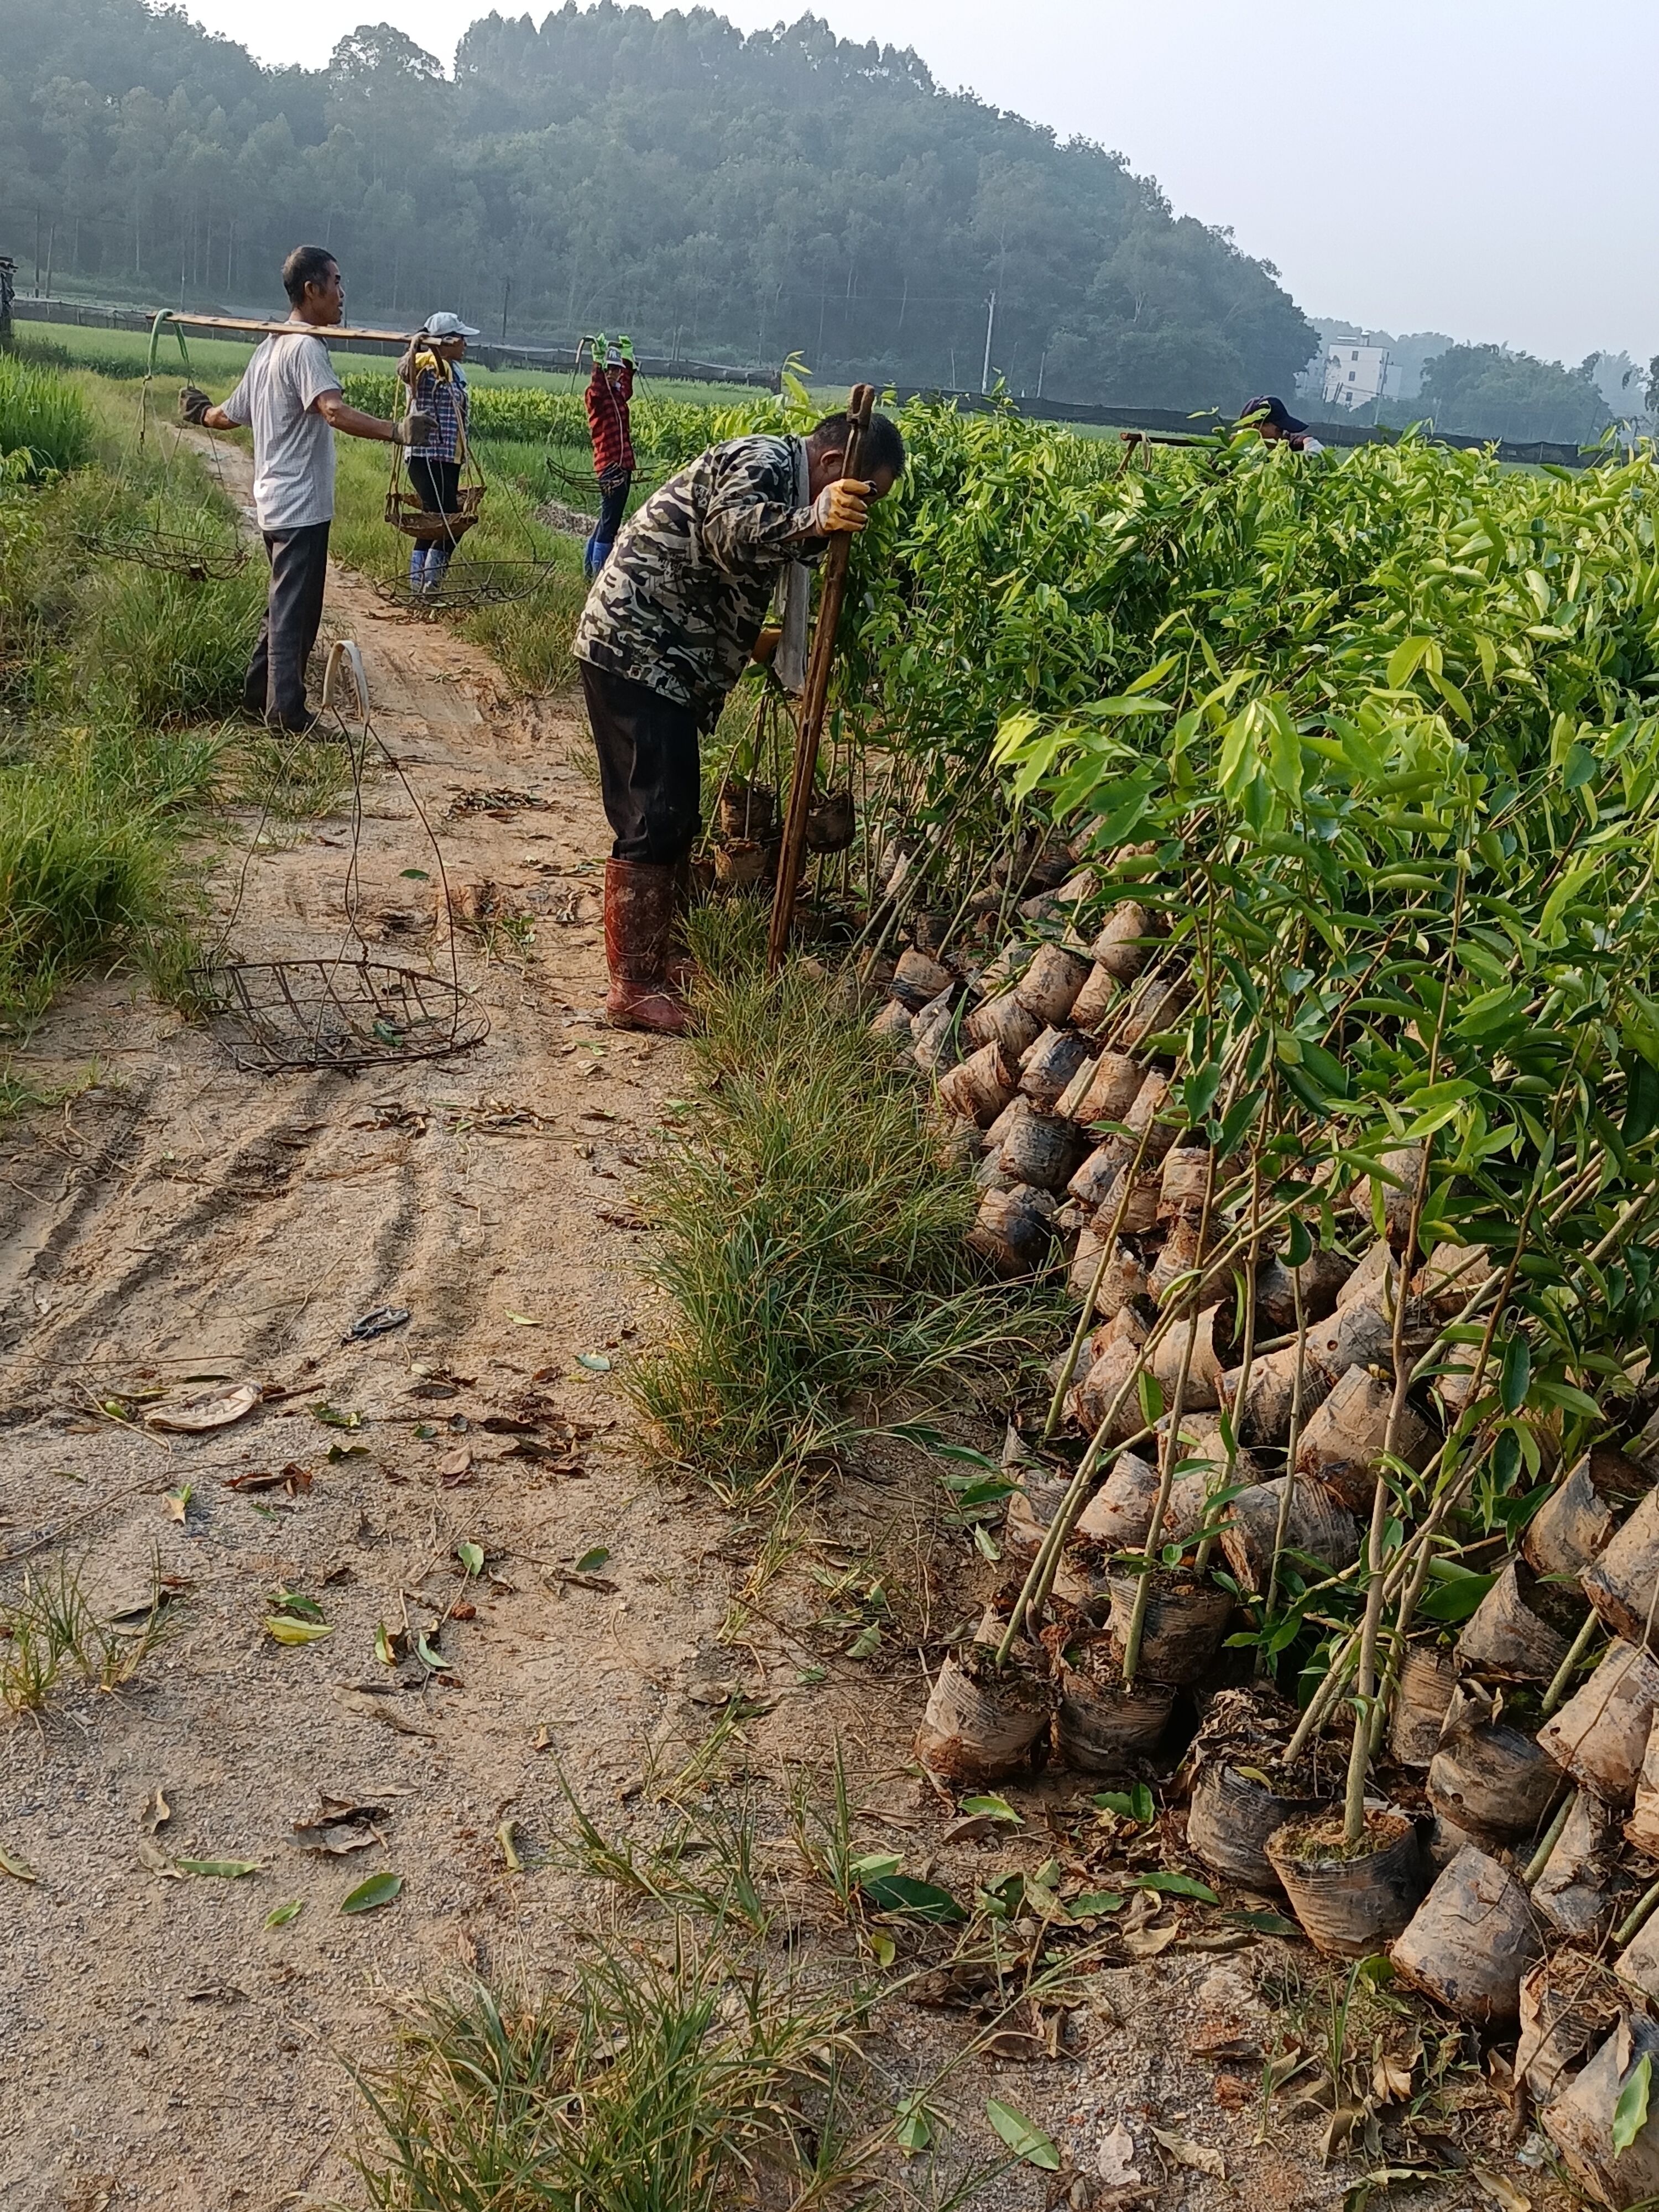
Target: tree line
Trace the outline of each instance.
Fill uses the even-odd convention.
[[[1015,392],[1095,403],[1235,409],[1255,391],[1291,389],[1319,340],[1269,264],[1241,253],[1225,234],[1174,213],[1157,186],[1104,147],[1055,135],[968,94],[941,90],[915,52],[839,40],[818,18],[747,35],[705,8],[655,17],[639,6],[566,4],[539,24],[490,15],[464,31],[452,71],[388,25],[363,26],[341,40],[325,70],[264,68],[241,46],[145,0],[9,0],[0,15],[0,240],[29,283],[38,252],[76,289],[198,306],[274,303],[276,268],[289,245],[315,238],[340,255],[354,318],[408,322],[443,303],[494,331],[568,340],[586,330],[628,328],[645,349],[706,360],[770,362],[798,350],[818,374],[976,388],[987,365]]]

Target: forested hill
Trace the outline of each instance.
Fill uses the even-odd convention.
[[[991,362],[1012,387],[1057,398],[1198,406],[1291,386],[1318,337],[1271,270],[1198,222],[1175,216],[1152,181],[1131,175],[1121,157],[939,88],[915,53],[841,41],[817,18],[747,37],[708,9],[655,18],[640,7],[566,5],[540,25],[489,15],[464,32],[452,76],[398,32],[380,25],[343,37],[326,71],[264,70],[242,48],[141,0],[7,0],[0,9],[0,245],[33,279],[37,219],[59,279],[196,304],[267,301],[285,247],[316,237],[341,255],[353,313],[408,317],[443,303],[499,330],[506,291],[510,328],[567,338],[594,326],[629,329],[649,349],[757,362],[799,350],[817,371],[977,386],[991,291],[997,295]]]

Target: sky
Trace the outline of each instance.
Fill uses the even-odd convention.
[[[914,46],[939,83],[1122,152],[1136,172],[1156,177],[1176,211],[1231,230],[1241,249],[1271,262],[1305,311],[1396,333],[1437,329],[1462,341],[1498,341],[1573,363],[1592,350],[1626,350],[1644,362],[1659,349],[1659,288],[1649,213],[1650,152],[1635,123],[1659,60],[1659,8],[1646,0],[1401,0],[1373,10],[1320,0],[811,0],[842,36]],[[435,0],[185,0],[189,15],[249,46],[262,60],[317,66],[362,15],[395,23],[448,64],[473,5]],[[726,0],[718,10],[749,30],[781,20],[776,0]]]

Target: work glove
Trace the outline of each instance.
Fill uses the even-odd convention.
[[[416,410],[394,420],[392,428],[396,442],[405,447],[427,444],[435,436],[437,429],[436,417],[431,414]]]
[[[867,501],[873,487],[861,480],[843,478],[830,483],[818,495],[812,508],[814,532],[820,536],[857,533],[867,526]]]
[[[181,388],[179,396],[179,412],[180,420],[187,423],[200,425],[212,404],[207,392],[192,385],[187,385]]]
[[[618,347],[623,361],[630,365],[634,365],[635,356],[631,338],[624,335],[618,339]]]

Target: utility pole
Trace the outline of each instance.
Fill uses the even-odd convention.
[[[988,392],[992,347],[997,295],[994,288],[990,294],[988,304],[988,318],[981,389],[982,396]]]
[[[1048,348],[1044,347],[1041,356],[1036,398],[1042,400],[1044,374],[1046,368],[1046,358]]]
[[[507,341],[507,327],[508,301],[510,296],[510,277],[504,280],[501,330],[501,341],[504,346]]]
[[[45,295],[49,300],[52,296],[52,284],[53,257],[55,246],[55,222],[49,228],[46,265]]]

